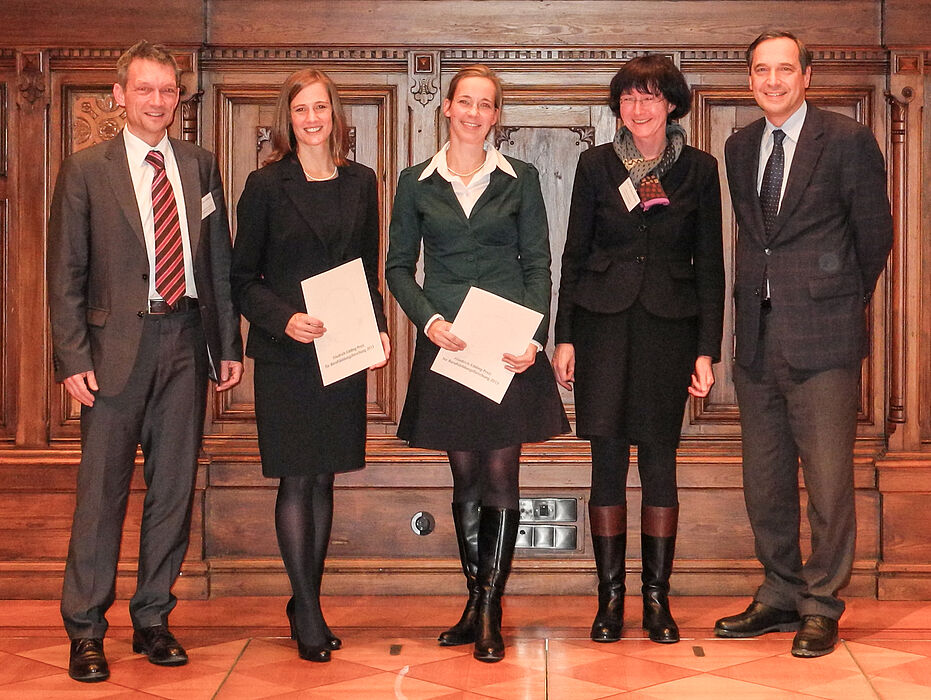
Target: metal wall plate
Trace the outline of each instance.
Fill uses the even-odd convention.
[[[576,522],[578,517],[578,502],[576,498],[523,498],[519,500],[520,522]]]
[[[519,500],[520,519],[516,547],[521,548],[567,550],[577,550],[578,498],[523,498]]]
[[[573,525],[553,525],[525,524],[521,523],[518,528],[516,547],[523,548],[565,550],[575,550],[577,546],[577,528]]]

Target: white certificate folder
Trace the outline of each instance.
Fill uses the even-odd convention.
[[[331,384],[383,361],[385,357],[361,258],[356,259],[302,281],[302,288],[308,315],[321,320],[326,330],[325,335],[313,340],[324,386]]]
[[[432,366],[432,370],[464,385],[500,404],[514,376],[505,366],[501,356],[506,353],[519,356],[525,353],[542,319],[543,314],[476,287],[471,287],[451,327],[451,332],[466,343],[466,349],[459,351],[440,350]]]

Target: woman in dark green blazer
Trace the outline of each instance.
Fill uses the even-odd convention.
[[[469,586],[469,598],[459,623],[439,636],[440,645],[475,644],[475,658],[495,662],[504,657],[500,601],[511,564],[518,526],[518,477],[521,443],[544,440],[569,430],[554,379],[542,350],[546,340],[551,289],[549,244],[545,209],[536,169],[530,164],[504,156],[484,141],[500,115],[501,87],[496,75],[483,65],[462,68],[453,79],[442,108],[449,121],[449,143],[430,160],[401,172],[391,223],[386,278],[390,290],[419,331],[409,388],[397,435],[413,446],[447,451],[454,480],[452,509],[463,570]],[[475,286],[545,314],[532,342],[522,355],[503,354],[502,362],[516,374],[500,405],[429,369],[440,348],[456,351],[466,347],[449,329],[469,289]],[[422,242],[424,253],[423,287],[414,278]]]

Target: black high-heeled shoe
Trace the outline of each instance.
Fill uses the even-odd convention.
[[[298,653],[300,658],[311,662],[324,663],[331,661],[331,651],[327,646],[319,647],[303,644],[298,638],[297,643]]]
[[[294,609],[295,603],[293,595],[289,600],[286,606],[286,614],[289,620],[290,632],[290,638],[293,640],[298,640],[294,617]],[[341,649],[342,644],[341,639],[336,636],[327,628],[325,634],[327,639],[327,643],[325,648],[333,651]]]

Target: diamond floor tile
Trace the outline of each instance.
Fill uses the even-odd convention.
[[[745,607],[746,600],[733,598],[676,598],[683,641],[672,645],[656,645],[646,640],[635,616],[628,620],[621,642],[600,645],[587,639],[594,600],[576,596],[553,598],[514,595],[506,599],[506,660],[494,665],[474,661],[471,646],[439,647],[435,638],[441,627],[425,627],[423,610],[431,610],[430,619],[446,620],[434,610],[454,612],[462,602],[453,598],[386,597],[328,598],[325,605],[329,622],[344,643],[329,664],[317,664],[299,660],[283,614],[285,598],[220,599],[182,602],[172,617],[172,628],[189,653],[191,663],[179,668],[157,667],[131,650],[131,628],[122,600],[115,605],[105,646],[111,668],[111,680],[96,684],[78,684],[66,676],[69,646],[57,619],[57,601],[0,601],[0,699],[111,698],[118,700],[165,698],[181,700],[256,700],[267,698],[326,700],[579,700],[744,699],[821,698],[832,700],[903,700],[931,698],[931,604],[853,599],[841,624],[842,642],[834,653],[817,659],[796,659],[790,655],[792,634],[780,633],[754,639],[728,640],[713,637],[714,619]],[[229,626],[231,618],[244,623],[240,628]]]

